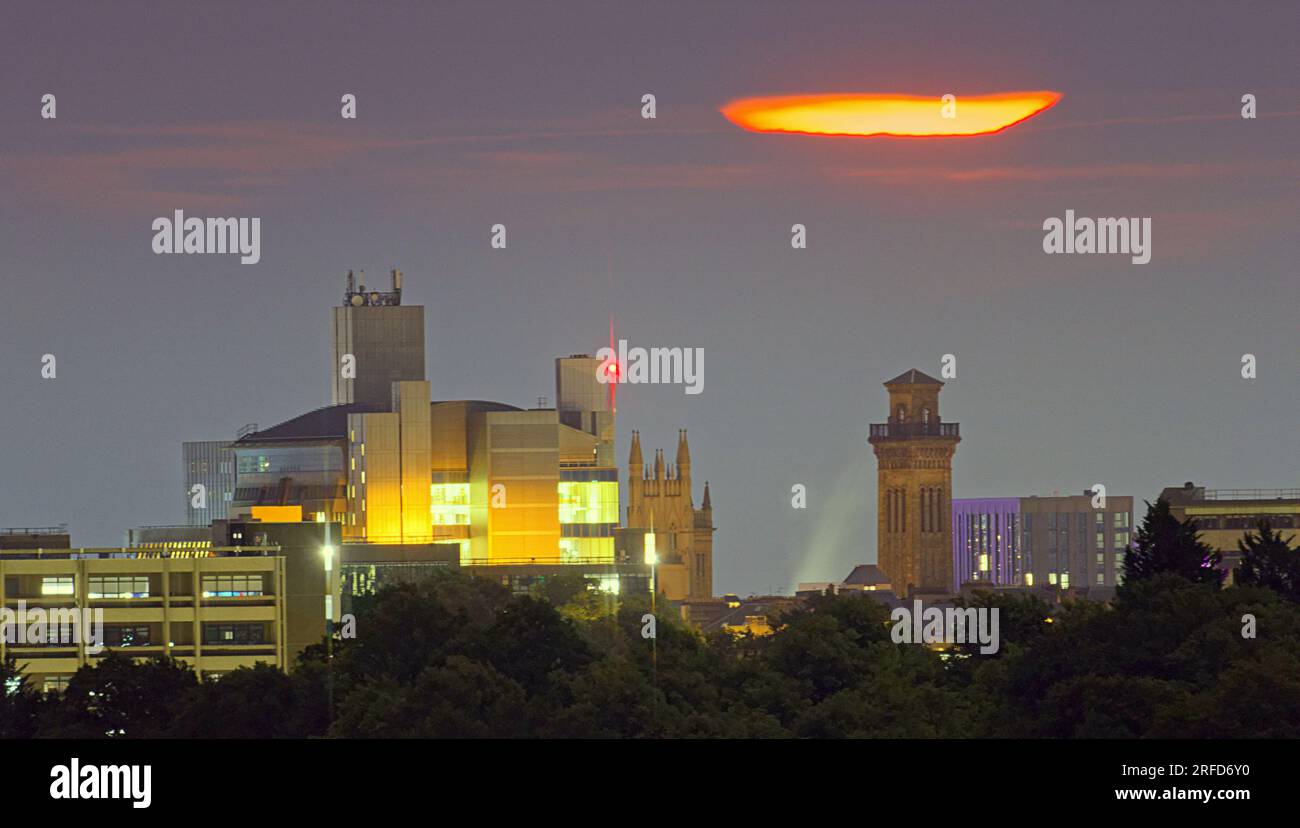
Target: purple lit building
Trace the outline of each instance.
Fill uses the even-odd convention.
[[[1061,588],[1110,589],[1123,582],[1123,562],[1132,540],[1132,497],[1111,495],[1096,504],[1091,491],[1076,495],[1041,497],[953,499],[951,503],[954,584],[958,587],[972,583],[994,586],[1053,586]]]
[[[994,498],[990,499],[955,499],[951,500],[954,579],[956,585],[980,581],[995,586],[1022,586],[1021,576],[1025,570],[1020,541],[1021,523],[1020,498]]]

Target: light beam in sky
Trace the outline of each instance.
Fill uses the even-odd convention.
[[[742,99],[730,102],[720,110],[733,123],[749,131],[829,136],[957,137],[996,134],[1047,110],[1061,99],[1060,93],[1049,91],[1027,91],[968,96],[957,95],[950,102],[939,96],[920,96],[882,93],[801,95]]]

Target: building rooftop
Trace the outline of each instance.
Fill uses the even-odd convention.
[[[381,412],[387,409],[381,405],[364,403],[353,403],[322,407],[265,429],[247,434],[236,441],[233,445],[240,446],[259,443],[297,440],[341,439],[347,435],[347,418],[349,414]]]
[[[938,385],[942,386],[944,383],[916,369],[911,369],[884,383],[885,386],[898,385]]]
[[[1197,502],[1252,501],[1258,502],[1295,501],[1300,500],[1300,488],[1252,489],[1228,489],[1210,490],[1189,481],[1181,487],[1168,487],[1162,490],[1160,497],[1171,503],[1180,504]]]
[[[349,403],[322,407],[262,430],[249,433],[239,438],[233,445],[238,446],[300,440],[318,440],[341,439],[347,437],[347,417],[351,414],[388,412],[389,407],[374,403]],[[518,407],[502,403],[479,400],[460,401],[432,401],[431,406],[451,402],[467,402],[479,409],[491,411],[521,411]]]
[[[6,549],[0,550],[0,557],[7,559],[129,559],[182,558],[264,557],[275,556],[281,553],[281,546],[226,546],[191,549],[119,547],[57,548]]]
[[[867,586],[890,584],[889,579],[877,565],[863,564],[856,566],[844,580],[844,584]]]

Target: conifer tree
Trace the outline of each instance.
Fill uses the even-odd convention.
[[[1149,580],[1161,574],[1173,574],[1192,582],[1219,585],[1224,577],[1220,569],[1221,555],[1201,541],[1197,523],[1193,518],[1181,522],[1174,517],[1166,500],[1158,499],[1155,504],[1148,503],[1148,510],[1137,533],[1133,547],[1126,555],[1124,567],[1125,582]]]
[[[1295,539],[1294,534],[1284,539],[1279,531],[1273,530],[1268,519],[1260,519],[1257,532],[1247,532],[1237,545],[1242,554],[1242,560],[1236,571],[1235,580],[1242,585],[1266,587],[1291,600],[1300,602],[1300,549],[1292,548],[1288,542]]]

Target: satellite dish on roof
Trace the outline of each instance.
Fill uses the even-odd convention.
[[[364,299],[362,295],[358,294],[353,294],[350,299],[352,306],[360,306],[364,303]]]

